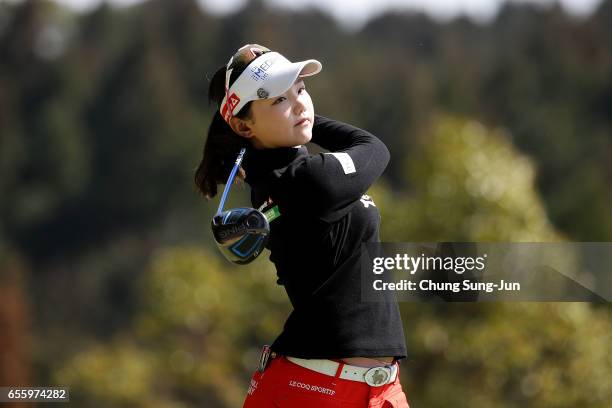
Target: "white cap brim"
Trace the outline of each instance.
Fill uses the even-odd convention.
[[[226,120],[237,113],[247,103],[254,100],[272,98],[281,95],[291,87],[299,77],[306,77],[315,75],[322,70],[322,64],[318,61],[313,59],[292,63],[280,54],[275,52],[269,52],[254,60],[244,71],[229,89],[228,94],[233,106],[230,113],[229,105],[226,108],[226,98],[223,99],[220,110]]]
[[[313,60],[308,60],[299,62],[279,65],[269,71],[270,78],[261,88],[268,92],[268,98],[279,96],[288,90],[296,81],[300,77],[306,77],[314,75],[321,71],[322,65],[319,61]],[[261,99],[255,94],[255,99]]]

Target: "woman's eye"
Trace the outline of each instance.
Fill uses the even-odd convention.
[[[279,97],[271,104],[274,105],[275,105],[282,102],[287,98],[284,97]],[[298,94],[302,94],[306,89],[304,86],[298,89]]]

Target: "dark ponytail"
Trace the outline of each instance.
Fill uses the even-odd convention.
[[[203,157],[195,172],[194,179],[198,191],[207,199],[213,198],[217,193],[217,185],[226,183],[237,156],[242,147],[251,147],[250,143],[247,139],[236,134],[220,114],[219,107],[224,96],[226,67],[224,65],[215,72],[209,86],[209,102],[215,105],[215,112],[209,127],[206,141],[203,152]],[[244,119],[250,117],[250,101],[235,116]],[[235,179],[244,181],[246,175],[244,169],[240,168]]]

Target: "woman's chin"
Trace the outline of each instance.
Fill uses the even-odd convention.
[[[308,143],[312,138],[312,129],[304,129],[304,131],[300,133],[296,139],[299,141],[299,144],[303,144],[301,145]]]

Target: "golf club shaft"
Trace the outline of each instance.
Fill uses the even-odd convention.
[[[244,155],[246,151],[246,148],[242,148],[239,153],[225,186],[219,205],[217,212],[219,215],[223,210],[229,191],[233,182],[238,169],[243,159]]]

